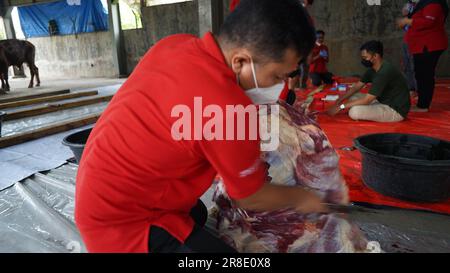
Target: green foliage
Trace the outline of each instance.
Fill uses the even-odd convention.
[[[119,4],[121,19],[121,25],[123,30],[131,29],[135,29],[142,28],[141,13],[140,4],[140,0],[119,0]]]

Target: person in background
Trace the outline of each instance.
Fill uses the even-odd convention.
[[[309,78],[309,65],[311,61],[311,56],[308,56],[308,58],[304,58],[300,64],[299,65],[299,79],[301,83],[301,88],[306,90],[307,86],[307,82]],[[300,0],[310,16],[311,23],[314,25],[314,23],[313,19],[310,14],[310,9],[312,6],[314,2],[314,0]],[[294,81],[295,83],[295,78]]]
[[[391,64],[383,59],[384,47],[380,41],[370,41],[361,46],[361,52],[362,64],[368,69],[360,81],[353,86],[344,96],[337,101],[335,105],[328,110],[329,115],[334,115],[345,109],[350,109],[349,116],[354,120],[363,120],[379,122],[396,122],[403,121],[407,116],[410,110],[410,96],[406,80],[403,74]],[[357,93],[368,83],[373,83],[368,94]]]
[[[411,96],[417,96],[417,85],[415,77],[414,68],[414,61],[413,57],[410,53],[408,46],[406,42],[406,34],[411,26],[405,25],[403,28],[404,33],[405,33],[402,45],[402,57],[403,71],[406,77]],[[415,4],[413,1],[409,0],[404,6],[402,12],[403,16],[406,17],[414,10]]]
[[[417,81],[418,101],[417,106],[413,107],[412,111],[417,112],[428,112],[432,102],[435,88],[435,72],[439,59],[442,54],[448,47],[448,37],[445,28],[445,23],[447,19],[449,11],[449,7],[446,0],[414,0],[415,6],[412,12],[409,13],[408,17],[397,20],[400,28],[408,27],[405,40],[414,59],[415,76]]]
[[[288,96],[283,98],[287,98],[287,102],[292,105],[296,101],[295,89],[300,86],[303,90],[307,88],[307,82],[309,78],[309,64],[311,61],[311,54],[309,57],[303,58],[299,64],[298,69],[294,71],[289,75],[288,84]],[[314,21],[310,14],[310,8],[313,4],[314,0],[299,0],[307,11],[312,25],[314,25]],[[239,0],[235,0],[232,2],[239,2]]]
[[[312,58],[309,71],[310,77],[314,86],[319,86],[323,84],[321,83],[328,84],[333,84],[333,75],[329,72],[327,68],[327,64],[329,61],[329,52],[328,48],[324,43],[325,32],[319,29],[316,33],[316,40],[317,38],[316,44],[312,52]]]

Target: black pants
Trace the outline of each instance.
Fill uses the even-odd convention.
[[[328,84],[332,84],[333,82],[333,77],[332,73],[326,72],[328,73],[310,73],[310,77],[314,86],[318,86],[322,85],[322,83]]]
[[[184,244],[180,242],[164,229],[154,226],[150,227],[149,249],[150,253],[235,253],[236,251],[218,238],[214,236],[204,229],[208,214],[206,206],[199,200],[196,206],[191,211],[190,215],[193,219],[195,223],[194,229],[190,235],[186,240]]]
[[[443,51],[433,51],[429,52],[426,48],[423,53],[413,55],[414,61],[415,75],[417,83],[417,89],[419,98],[418,102],[417,107],[426,109],[430,108],[434,93],[435,87],[435,71],[440,57]]]
[[[307,88],[307,83],[309,75],[309,64],[305,61],[304,61],[300,63],[301,87],[302,88],[304,89]]]
[[[286,103],[292,106],[293,106],[297,98],[295,91],[291,90],[289,90],[286,100]]]

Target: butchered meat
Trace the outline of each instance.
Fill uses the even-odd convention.
[[[217,228],[222,239],[240,252],[251,253],[310,253],[365,252],[367,242],[358,227],[349,222],[343,214],[307,215],[298,213],[292,210],[284,210],[260,213],[239,209],[227,196],[225,187],[219,176],[214,198],[217,208]],[[290,186],[300,186],[314,191],[322,197],[325,203],[348,204],[348,190],[339,168],[339,158],[326,136],[314,119],[303,111],[280,102],[279,118],[280,130],[280,145],[276,151],[262,152],[262,159],[269,165],[268,178],[269,183]],[[259,126],[270,126],[271,115],[269,112],[269,124]]]

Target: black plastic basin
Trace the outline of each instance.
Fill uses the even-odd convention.
[[[372,189],[382,194],[407,201],[432,203],[444,201],[450,198],[450,142],[423,136],[403,134],[375,134],[358,137],[355,141],[355,145],[360,151],[362,155],[362,178],[365,184]]]
[[[0,111],[0,138],[2,135],[2,124],[3,120],[7,113],[3,111]]]
[[[90,134],[92,130],[92,128],[90,128],[70,135],[64,138],[63,141],[63,145],[64,145],[69,147],[73,153],[77,162],[78,163],[79,163],[82,157],[83,151]]]

